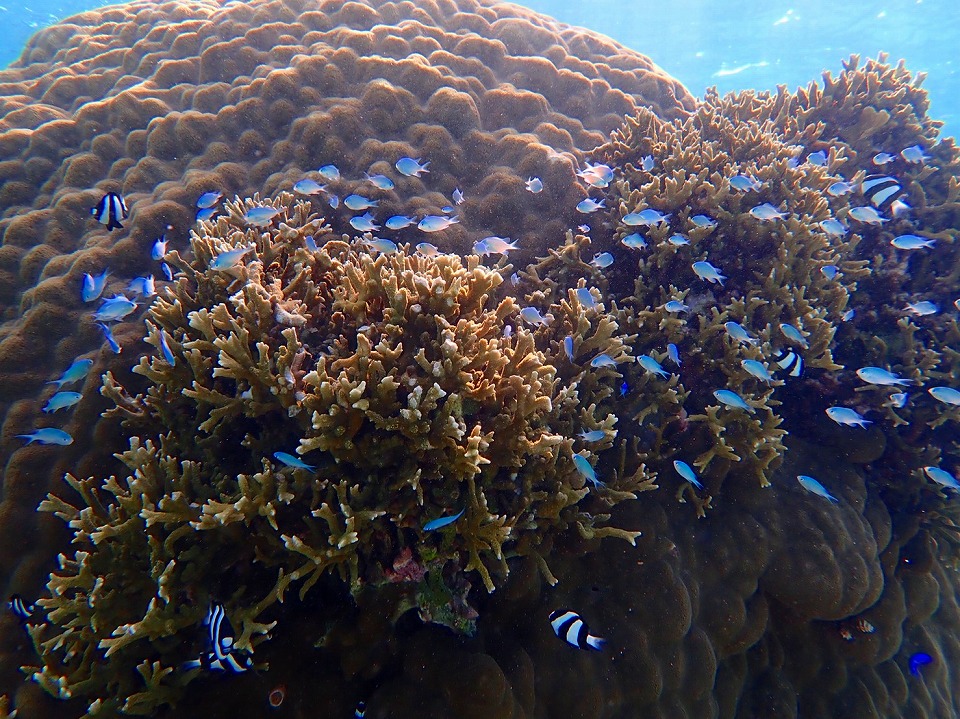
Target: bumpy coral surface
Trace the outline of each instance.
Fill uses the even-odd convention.
[[[150,240],[171,224],[169,263],[178,274],[139,322],[116,326],[125,353],[98,362],[69,421],[73,446],[19,448],[6,465],[1,545],[10,589],[41,598],[29,637],[6,615],[0,670],[21,718],[101,712],[263,715],[278,691],[290,716],[350,715],[362,700],[368,716],[601,717],[931,717],[956,715],[956,494],[927,479],[925,469],[955,463],[957,409],[912,386],[905,392],[860,381],[853,370],[873,363],[926,388],[957,382],[956,259],[958,150],[940,141],[918,79],[879,58],[799,91],[707,97],[698,105],[646,61],[597,38],[503,6],[345,3],[307,9],[286,3],[131,5],[101,31],[93,14],[76,24],[97,41],[66,40],[70,28],[41,34],[9,77],[20,80],[0,143],[22,159],[6,165],[3,267],[11,276],[1,361],[11,377],[3,440],[34,428],[38,385],[101,337],[93,323],[77,322],[79,276],[110,266],[120,278],[147,271]],[[296,199],[285,190],[326,162],[343,172],[327,190],[375,195],[378,216],[439,214],[461,188],[460,223],[439,236],[440,251],[388,245],[357,229],[323,196]],[[223,603],[236,630],[236,652],[255,649],[256,672],[230,677],[182,666],[205,650],[200,621],[210,601]],[[83,232],[95,185],[123,191],[133,210],[128,233]],[[558,608],[575,610],[606,645],[600,653],[578,649],[554,635],[547,617]],[[376,194],[358,177],[386,171],[403,155],[431,161],[431,173]],[[870,222],[863,179],[880,173],[909,209]],[[186,244],[196,196],[212,188],[250,198],[229,203]],[[473,241],[492,233],[519,240],[524,250],[497,262],[470,253]],[[857,408],[875,423],[870,429],[836,425],[823,412],[829,406]],[[936,240],[936,252],[903,252],[889,242],[907,232]],[[257,205],[280,210],[267,226],[254,228],[243,217]],[[611,167],[609,183],[600,170],[573,172],[590,152]],[[803,489],[796,475],[816,476],[836,502]],[[594,214],[573,209],[584,194],[606,203]],[[674,460],[687,461],[702,489],[678,475]],[[925,299],[938,304],[932,316],[903,309]],[[523,181],[541,176],[543,193],[526,192]],[[24,80],[45,98],[31,109]],[[13,532],[33,542],[23,560]],[[40,521],[32,510],[49,488]]]

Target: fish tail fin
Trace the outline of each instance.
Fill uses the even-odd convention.
[[[113,229],[123,229],[123,225],[115,218],[111,217],[106,225],[106,229],[109,231]]]
[[[598,637],[591,635],[587,635],[586,642],[587,646],[595,650],[600,651],[606,643],[608,641],[606,639]]]

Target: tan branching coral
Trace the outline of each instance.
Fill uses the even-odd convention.
[[[513,297],[497,296],[502,274],[481,264],[477,256],[368,253],[365,238],[338,238],[302,203],[283,193],[274,201],[231,202],[223,216],[193,233],[191,259],[167,255],[180,276],[149,310],[148,342],[173,354],[141,359],[134,371],[149,381],[145,393],[132,395],[108,375],[103,390],[136,437],[121,458],[130,473],[126,477],[67,479],[83,500],[79,504],[53,495],[40,507],[59,516],[74,528],[76,551],[52,576],[45,605],[52,625],[33,632],[44,663],[34,677],[56,696],[87,694],[129,713],[171,701],[185,681],[176,664],[189,658],[164,647],[164,638],[195,631],[205,604],[178,602],[183,595],[202,595],[219,586],[238,627],[237,650],[249,649],[272,627],[260,617],[293,586],[302,598],[325,574],[338,574],[355,593],[384,581],[404,553],[428,560],[434,589],[475,571],[489,592],[507,576],[510,556],[532,556],[551,582],[546,555],[554,539],[569,530],[589,540],[615,536],[633,543],[639,533],[610,525],[610,513],[598,513],[650,487],[642,467],[619,468],[606,486],[589,489],[572,463],[574,425],[613,427],[617,418],[558,390],[556,369],[529,329],[517,324],[519,308]],[[624,339],[615,336],[616,323],[579,305],[572,296],[558,307],[558,328],[578,327],[584,337],[581,350],[624,356]],[[278,229],[250,228],[243,216],[254,207],[268,205],[284,211]],[[226,555],[245,572],[245,582],[234,583],[213,558]],[[274,452],[294,450],[315,469],[271,462]],[[463,512],[453,528],[430,532],[428,521]],[[220,266],[216,259],[243,247],[249,251],[237,263]]]

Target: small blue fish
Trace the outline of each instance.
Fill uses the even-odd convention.
[[[587,198],[577,203],[576,210],[581,213],[586,214],[592,213],[601,209],[605,208],[605,202],[603,199],[597,200],[591,198]]]
[[[702,228],[714,228],[717,224],[713,218],[703,214],[699,214],[690,218],[690,220],[695,227]]]
[[[307,464],[302,460],[296,456],[282,451],[278,451],[273,454],[274,458],[286,466],[307,471],[315,471],[316,467],[312,465]]]
[[[755,413],[755,409],[748,404],[740,395],[730,390],[723,389],[712,392],[716,399],[729,408],[741,409],[751,413]]]
[[[770,203],[763,203],[752,208],[748,213],[756,219],[762,221],[769,221],[781,219],[787,217],[787,213],[778,211],[777,208]]]
[[[384,254],[392,254],[397,252],[398,250],[396,243],[388,239],[380,238],[375,238],[364,242],[371,249]]]
[[[806,161],[810,164],[817,166],[826,166],[828,158],[826,151],[820,150],[820,151],[816,151],[809,154]]]
[[[348,208],[355,211],[365,210],[373,207],[377,207],[380,202],[377,200],[372,200],[363,196],[355,194],[350,194],[343,200],[343,204]]]
[[[478,241],[473,244],[473,253],[482,256],[487,256],[493,254],[501,254],[505,255],[512,251],[519,249],[518,245],[506,238],[495,236],[490,236]]]
[[[608,252],[603,252],[595,255],[590,264],[598,269],[604,269],[610,266],[614,263],[614,256]]]
[[[841,320],[844,322],[848,322],[854,318],[855,314],[855,310],[851,308],[845,311],[841,316]]]
[[[689,306],[679,300],[671,300],[664,304],[663,307],[665,309],[669,312],[679,313],[680,312],[689,312]]]
[[[567,357],[569,361],[574,362],[574,338],[569,335],[564,338],[563,343],[564,350]]]
[[[106,268],[101,274],[94,276],[88,273],[84,274],[82,283],[81,294],[83,302],[90,302],[99,298],[104,290],[109,271]]]
[[[670,360],[679,368],[682,364],[677,345],[670,342],[667,346],[667,353]]]
[[[155,240],[151,248],[151,259],[156,260],[162,260],[166,253],[168,242],[165,237],[165,235],[161,235],[161,237]]]
[[[797,475],[798,482],[809,492],[828,500],[833,503],[839,503],[838,499],[829,493],[823,485],[819,481],[812,477],[805,475]]]
[[[921,675],[921,667],[931,664],[934,660],[930,654],[923,652],[916,652],[910,656],[909,663],[909,669],[911,674],[918,677]]]
[[[912,380],[903,378],[884,369],[878,367],[868,366],[856,370],[857,376],[862,380],[870,384],[885,386],[904,385],[911,384]]]
[[[334,164],[329,164],[319,168],[318,173],[326,180],[332,182],[338,181],[342,175],[339,170]]]
[[[895,161],[897,157],[887,152],[880,152],[875,155],[872,159],[873,163],[879,166],[885,165]]]
[[[86,376],[93,364],[93,360],[89,359],[76,359],[58,379],[48,382],[48,384],[56,384],[58,390],[67,385],[83,380]]]
[[[819,222],[820,228],[828,235],[837,237],[845,235],[848,229],[839,221],[833,218],[832,218]]]
[[[450,217],[431,215],[427,215],[418,223],[417,228],[422,231],[430,233],[442,231],[459,222],[459,220],[456,216]]]
[[[78,392],[60,391],[53,395],[41,410],[46,413],[52,413],[62,409],[73,407],[82,399],[82,395]]]
[[[532,177],[527,180],[525,184],[527,191],[536,194],[543,190],[543,185],[542,180],[538,177]]]
[[[624,216],[621,221],[628,226],[652,226],[668,222],[671,216],[670,214],[664,214],[652,208],[648,208],[639,212],[631,213]]]
[[[360,232],[374,232],[380,229],[380,226],[376,224],[373,215],[369,212],[364,213],[366,214],[356,217],[354,217],[349,220],[349,224],[356,230]]]
[[[601,484],[597,477],[593,467],[587,458],[580,454],[574,454],[572,458],[575,466],[577,470],[583,478],[593,484],[594,487],[599,487]]]
[[[937,400],[945,404],[953,406],[960,406],[960,391],[950,387],[943,386],[933,387],[928,389],[928,393]]]
[[[195,221],[197,223],[210,220],[217,212],[217,208],[213,207],[214,208],[203,208],[196,211],[195,217]]]
[[[833,406],[824,410],[828,417],[838,424],[844,426],[857,426],[864,428],[873,422],[866,419],[853,409],[837,406]]]
[[[138,304],[122,295],[118,295],[112,298],[103,300],[103,304],[93,315],[95,321],[102,322],[119,321],[134,311]]]
[[[757,379],[767,382],[772,382],[773,378],[765,366],[759,361],[747,359],[740,362],[744,370]]]
[[[328,203],[331,208],[336,209],[340,206],[340,200],[339,195],[333,194],[328,197]]]
[[[924,153],[923,148],[919,145],[914,145],[903,149],[900,153],[904,160],[912,164],[922,164],[929,160],[930,156]]]
[[[446,214],[450,214],[456,211],[454,206],[448,205],[446,205],[441,208],[442,212]]]
[[[376,187],[381,190],[388,191],[394,189],[395,184],[389,177],[379,174],[370,175],[369,173],[365,173],[365,179]]]
[[[578,288],[574,291],[578,301],[584,309],[597,309],[599,305],[591,292],[590,288]]]
[[[677,247],[686,246],[690,244],[690,240],[686,236],[681,233],[673,233],[666,241],[671,245]]]
[[[931,480],[943,486],[960,492],[960,484],[954,476],[948,472],[938,467],[932,466],[927,466],[922,468],[924,472]]]
[[[929,248],[935,246],[936,239],[923,237],[911,234],[904,234],[894,238],[890,243],[894,248],[905,250],[912,250],[924,248]]]
[[[137,295],[141,295],[147,298],[154,296],[156,294],[155,287],[155,278],[151,275],[134,278],[128,285],[127,290]]]
[[[633,233],[626,236],[619,242],[625,246],[632,249],[644,249],[647,245],[646,240],[638,233]]]
[[[739,343],[755,345],[759,343],[759,339],[752,337],[744,327],[739,323],[732,321],[728,321],[723,326],[730,337]]]
[[[311,196],[319,195],[326,191],[326,187],[309,178],[305,178],[300,180],[293,185],[293,189],[295,193]]]
[[[415,248],[416,252],[426,257],[432,257],[441,254],[438,247],[430,243],[424,242],[416,244]]]
[[[938,305],[930,301],[922,301],[915,303],[909,303],[906,305],[905,310],[917,316],[926,316],[936,314],[939,310]]]
[[[411,217],[399,215],[395,215],[387,219],[384,224],[387,229],[394,230],[398,230],[403,229],[411,225],[415,224],[416,221]]]
[[[730,178],[729,182],[732,188],[738,191],[743,192],[755,191],[761,188],[762,184],[749,175],[739,174]]]
[[[780,323],[779,328],[782,334],[789,340],[798,344],[805,349],[809,349],[809,344],[797,328],[789,324],[784,323]]]
[[[720,270],[707,261],[699,261],[692,264],[691,266],[695,274],[702,279],[708,281],[712,284],[719,283],[723,287],[723,281],[728,278],[721,274]]]
[[[624,380],[621,384],[619,390],[619,395],[622,397],[627,395],[629,391],[629,386],[628,382]]]
[[[702,485],[698,479],[694,471],[687,463],[680,460],[674,460],[673,465],[678,474],[684,479],[698,489],[703,489]]]
[[[72,444],[74,440],[72,436],[62,430],[54,428],[41,428],[29,434],[19,434],[15,437],[28,439],[27,445],[31,444],[35,441],[42,445],[53,445],[66,446]]]
[[[465,201],[465,197],[463,192],[458,188],[453,191],[451,196],[453,200],[455,205],[460,205]]]
[[[649,172],[653,170],[655,166],[655,161],[652,155],[646,155],[641,158],[641,169],[647,172]]]
[[[909,398],[909,394],[900,392],[901,393],[894,393],[889,396],[889,400],[894,408],[903,408],[906,404]]]
[[[196,208],[201,209],[207,209],[212,208],[219,203],[223,196],[222,192],[216,191],[209,191],[202,194],[196,201]]]
[[[164,262],[161,265],[161,270],[164,276],[167,281],[172,282],[174,277],[172,269],[168,263]]]
[[[834,197],[841,197],[852,192],[856,189],[857,184],[853,182],[843,181],[838,181],[831,184],[827,189],[828,194]]]
[[[547,317],[542,316],[538,309],[534,307],[526,307],[521,310],[520,313],[521,318],[528,323],[537,326],[547,326],[552,318],[549,314]]]
[[[122,348],[113,335],[109,326],[101,322],[98,325],[101,329],[104,335],[105,340],[115,354],[119,354],[122,352]]]
[[[281,210],[270,206],[261,206],[247,210],[244,215],[244,219],[247,224],[257,227],[265,227],[269,225],[277,215],[281,214]]]
[[[881,225],[889,220],[882,217],[874,207],[867,206],[863,207],[854,207],[849,210],[850,217],[864,224],[874,224]]]
[[[608,354],[600,354],[593,358],[590,363],[590,366],[594,368],[609,367],[616,368],[617,364]]]
[[[420,177],[421,173],[430,172],[427,168],[430,163],[428,162],[420,164],[420,158],[416,159],[408,157],[403,157],[395,163],[396,169],[403,175],[409,177]]]
[[[455,514],[437,518],[427,522],[422,526],[423,531],[433,531],[445,527],[454,523],[462,517],[465,511],[465,508]]]
[[[318,252],[319,248],[314,237],[311,235],[307,235],[304,239],[305,248],[312,253]]]
[[[669,378],[670,374],[664,369],[656,359],[646,354],[642,354],[637,359],[637,361],[644,370],[657,375],[663,378]]]
[[[160,350],[166,362],[171,366],[175,366],[176,362],[176,358],[171,349],[166,338],[166,334],[161,328],[158,331]]]
[[[579,438],[586,442],[598,442],[606,437],[606,432],[601,429],[596,429],[598,430],[585,431],[578,434]]]
[[[820,268],[820,272],[829,280],[835,279],[839,272],[839,268],[835,265],[825,265]]]
[[[580,170],[575,174],[591,186],[599,188],[607,187],[613,179],[613,170],[608,166],[604,164],[591,165],[588,161],[584,170]]]
[[[209,265],[210,269],[219,271],[228,270],[238,265],[243,257],[255,248],[251,246],[232,249],[221,253],[210,260]]]

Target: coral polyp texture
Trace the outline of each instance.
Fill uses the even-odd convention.
[[[261,716],[275,706],[294,715],[366,716],[601,717],[931,717],[956,715],[958,509],[943,473],[958,461],[956,406],[925,389],[955,386],[960,372],[955,301],[960,154],[930,117],[921,78],[885,61],[850,59],[839,74],[799,90],[694,98],[642,55],[512,5],[460,2],[133,3],[83,14],[36,34],[19,63],[0,73],[0,305],[0,391],[4,461],[0,561],[5,590],[22,596],[0,620],[0,716]],[[103,298],[133,291],[125,283],[162,263],[169,275],[98,307],[81,298],[107,269]],[[131,209],[110,232],[88,212],[109,191]],[[72,444],[22,446],[39,428],[67,430]],[[76,397],[43,386],[78,357],[93,365],[62,380]],[[859,410],[872,426],[837,426],[825,409]],[[578,617],[593,639],[549,624],[559,609]],[[909,387],[863,381],[855,370],[873,365]],[[905,252],[892,239],[937,245]]]

